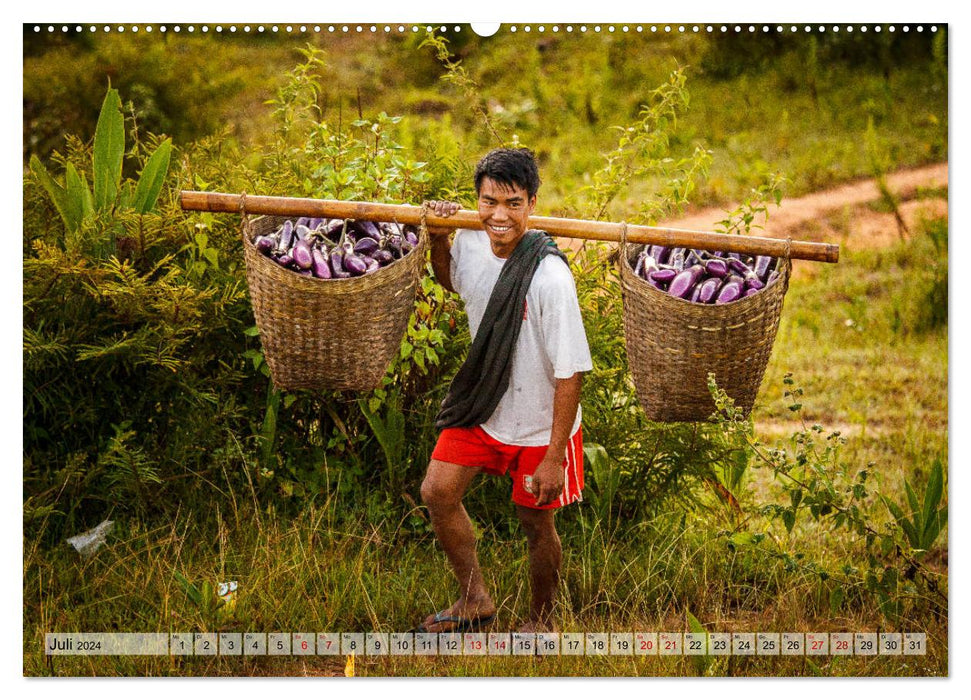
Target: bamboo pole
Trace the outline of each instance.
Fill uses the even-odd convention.
[[[180,195],[181,207],[186,210],[233,213],[255,214],[355,219],[417,225],[421,224],[421,207],[367,202],[232,194],[212,192],[182,191]],[[629,243],[691,248],[783,257],[787,251],[787,239],[745,236],[641,225],[627,224],[626,239]],[[543,230],[555,236],[614,242],[620,242],[624,224],[618,223],[551,217],[533,216],[529,220],[530,227]],[[788,244],[790,258],[832,263],[839,262],[839,246],[835,244],[792,240]],[[484,229],[476,211],[460,210],[450,217],[438,217],[429,212],[426,217],[426,224],[455,228]]]

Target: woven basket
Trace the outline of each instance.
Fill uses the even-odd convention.
[[[416,285],[425,263],[427,232],[421,227],[418,245],[406,256],[372,273],[358,277],[328,280],[302,276],[277,264],[256,250],[253,241],[257,236],[274,232],[288,217],[264,216],[245,221],[243,228],[243,244],[249,291],[266,361],[276,388],[286,390],[301,389],[366,391],[377,387],[400,346],[414,302]]]
[[[791,269],[791,261],[785,256],[778,279],[756,294],[724,305],[701,304],[669,296],[635,274],[631,264],[644,245],[622,246],[620,261],[625,333],[629,364],[639,401],[649,420],[660,422],[694,422],[708,420],[716,409],[707,384],[707,375],[713,373],[717,383],[746,415],[751,411],[767,365],[776,334]]]

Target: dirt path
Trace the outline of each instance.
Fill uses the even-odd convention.
[[[898,226],[892,213],[879,211],[870,205],[880,202],[881,196],[875,181],[867,179],[792,199],[784,199],[780,207],[771,207],[764,231],[757,231],[755,235],[832,242],[855,249],[887,245],[899,239]],[[947,200],[939,197],[917,198],[921,191],[948,186],[948,163],[941,163],[897,172],[887,175],[888,188],[901,200],[900,211],[908,228],[922,217],[947,214]],[[704,209],[679,218],[661,222],[662,226],[711,231],[733,206]]]

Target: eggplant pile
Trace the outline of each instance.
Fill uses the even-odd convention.
[[[754,294],[771,284],[778,278],[781,258],[766,256],[751,257],[736,253],[712,252],[695,249],[675,248],[654,245],[644,247],[633,263],[634,273],[659,290],[694,303],[709,304],[726,304]]]
[[[366,275],[390,264],[407,254],[418,245],[417,230],[411,226],[402,226],[396,223],[378,222],[344,219],[327,219],[302,217],[295,220],[286,220],[275,232],[257,237],[253,242],[258,251],[280,265],[301,275],[323,279],[340,279]]]

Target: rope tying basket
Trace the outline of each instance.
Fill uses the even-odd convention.
[[[321,279],[303,276],[282,267],[257,251],[253,241],[257,236],[272,233],[291,217],[265,216],[247,220],[244,197],[242,235],[247,277],[253,310],[273,382],[277,389],[351,390],[366,391],[377,387],[399,349],[414,302],[417,282],[424,267],[428,233],[424,225],[420,227],[418,245],[403,257],[369,274],[345,279]]]
[[[707,384],[708,373],[713,373],[716,382],[746,415],[751,411],[771,353],[791,272],[790,255],[783,256],[778,278],[757,293],[726,304],[702,304],[670,296],[635,274],[632,263],[644,245],[627,246],[625,225],[621,243],[620,267],[625,335],[630,368],[638,399],[648,419],[657,422],[693,422],[708,420],[716,409]]]

